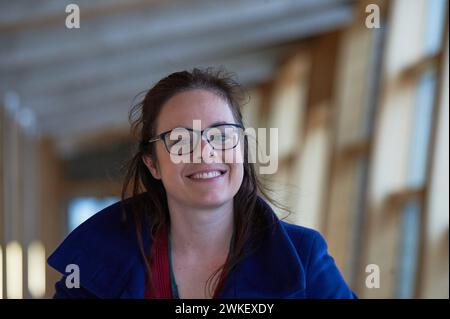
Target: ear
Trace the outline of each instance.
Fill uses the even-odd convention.
[[[143,161],[146,166],[149,170],[152,175],[155,179],[161,179],[161,174],[160,176],[159,170],[156,164],[156,163],[153,162],[150,155],[143,155],[142,158]]]

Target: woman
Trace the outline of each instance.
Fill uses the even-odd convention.
[[[254,166],[248,159],[248,140],[245,134],[240,107],[241,96],[238,84],[221,71],[195,69],[191,72],[176,72],[158,82],[132,111],[130,116],[137,115],[132,126],[140,139],[139,148],[129,165],[122,192],[123,200],[99,212],[72,232],[48,260],[49,264],[64,275],[56,285],[55,298],[351,298],[355,297],[344,281],[332,258],[328,255],[325,241],[318,232],[279,220],[262,196],[268,198],[256,175]],[[129,190],[132,194],[126,199]]]

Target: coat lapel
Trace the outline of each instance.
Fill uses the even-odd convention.
[[[68,264],[76,264],[80,270],[80,280],[81,286],[100,298],[144,298],[146,277],[145,265],[139,249],[134,227],[132,220],[122,221],[122,206],[119,202],[98,213],[71,233],[58,248],[48,259],[49,264],[64,275],[68,275],[65,270]],[[266,202],[258,197],[256,210],[270,218],[275,216],[273,229],[265,234],[256,250],[250,251],[249,245],[244,246],[244,251],[249,253],[230,274],[225,283],[219,298],[300,298],[305,291],[305,279],[304,270],[295,248],[280,221]],[[142,234],[145,239],[144,246],[145,251],[150,251],[151,243],[150,234],[144,229]]]
[[[121,201],[96,214],[77,228],[68,236],[48,259],[48,264],[64,275],[71,275],[66,272],[66,267],[71,264],[78,265],[80,273],[80,285],[99,298],[140,298],[144,297],[145,281],[145,265],[139,249],[134,223],[129,217],[124,222]],[[142,238],[146,238],[144,245],[145,252],[149,249],[151,242],[149,234],[144,231]]]
[[[265,214],[267,218],[275,217],[273,226],[265,235],[256,250],[252,252],[247,244],[244,250],[250,253],[247,257],[243,259],[231,274],[225,285],[223,290],[219,297],[224,298],[299,298],[304,295],[305,285],[305,275],[303,267],[295,248],[290,240],[288,235],[282,226],[280,220],[275,216],[273,211],[267,203],[258,197],[257,205],[258,213]]]

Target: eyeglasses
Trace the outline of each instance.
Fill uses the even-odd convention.
[[[166,131],[148,140],[148,143],[152,143],[160,140],[164,141],[166,149],[170,154],[177,155],[191,154],[203,136],[213,149],[218,150],[234,149],[238,144],[244,128],[238,124],[227,123],[225,124],[218,124],[204,129],[200,131],[182,127],[178,127],[168,131]]]

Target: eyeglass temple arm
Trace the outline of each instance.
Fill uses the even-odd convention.
[[[161,140],[161,137],[159,136],[152,138],[148,140],[148,143],[157,142],[155,141]]]

